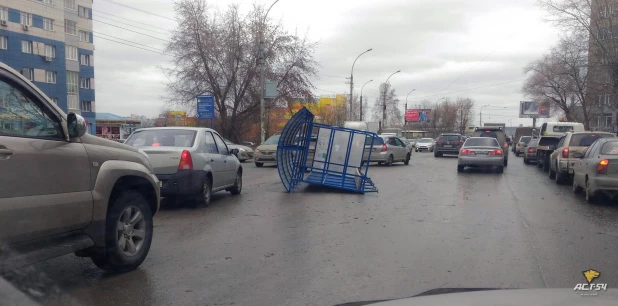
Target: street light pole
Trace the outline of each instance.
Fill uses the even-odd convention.
[[[414,89],[408,93],[406,97],[406,101],[404,111],[404,129],[407,123],[406,116],[406,115],[408,107],[408,101],[407,103],[408,97],[409,95],[417,89]]]
[[[480,108],[479,117],[479,127],[482,127],[482,109],[485,107],[491,106],[489,105],[485,105]]]
[[[265,65],[264,42],[264,29],[266,21],[268,14],[272,8],[279,0],[275,0],[271,5],[267,11],[262,21],[262,24],[260,28],[259,58],[260,60],[260,88],[261,86],[260,95],[260,135],[261,143],[264,143],[265,139],[265,76]]]
[[[373,50],[371,48],[358,55],[357,57],[353,63],[351,70],[350,81],[350,85],[349,108],[350,106],[349,115],[349,120],[353,120],[352,100],[353,98],[353,85],[354,87],[353,78],[353,72],[354,66],[357,60],[364,54]]]
[[[363,119],[363,95],[362,93],[365,85],[373,81],[373,79],[368,81],[361,87],[360,100],[360,121],[364,120]]]
[[[407,110],[408,101],[408,97],[411,93],[415,91],[417,89],[414,89],[408,93],[406,97],[406,101],[405,108]]]
[[[402,71],[400,70],[398,70],[390,75],[386,80],[385,85],[385,87],[383,99],[383,110],[382,127],[383,129],[386,121],[386,98],[388,87],[388,82],[391,77],[396,74]]]

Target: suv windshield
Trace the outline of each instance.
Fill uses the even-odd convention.
[[[571,136],[571,140],[569,144],[569,146],[589,146],[595,141],[600,138],[604,138],[615,137],[613,136],[615,135],[611,134],[599,133],[601,134],[574,134]]]
[[[431,143],[432,141],[432,139],[421,139],[417,142],[422,143]]]
[[[195,137],[197,132],[193,130],[175,129],[152,129],[148,130],[135,131],[127,140],[125,144],[135,147],[192,147],[194,143]]]

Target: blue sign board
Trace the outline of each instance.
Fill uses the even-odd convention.
[[[210,95],[203,95],[201,96],[197,96],[197,118],[200,119],[214,119],[215,117],[214,102],[214,96]]]

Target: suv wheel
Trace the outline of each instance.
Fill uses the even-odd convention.
[[[153,224],[152,213],[148,204],[143,195],[134,190],[127,190],[120,194],[113,202],[107,216],[105,230],[106,247],[103,254],[99,254],[92,257],[92,261],[100,268],[105,270],[117,272],[124,272],[133,270],[139,266],[144,260],[148,254],[152,239],[153,233]]]
[[[406,158],[404,162],[404,165],[409,165],[409,162],[411,157],[411,153],[408,153],[406,156]]]
[[[230,193],[233,195],[238,195],[241,193],[242,189],[242,170],[239,169],[237,173],[234,186],[230,189]]]
[[[260,162],[255,162],[256,167],[262,167],[264,164]]]

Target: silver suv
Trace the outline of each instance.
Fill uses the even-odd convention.
[[[102,269],[116,271],[126,271],[134,269],[142,263],[148,254],[153,235],[153,215],[159,210],[159,182],[153,172],[147,156],[134,148],[112,141],[86,134],[86,122],[81,116],[71,113],[67,115],[41,91],[16,71],[0,62],[0,225],[0,246],[9,252],[0,252],[0,271],[8,270],[73,252],[82,257],[91,257],[95,264]]]

